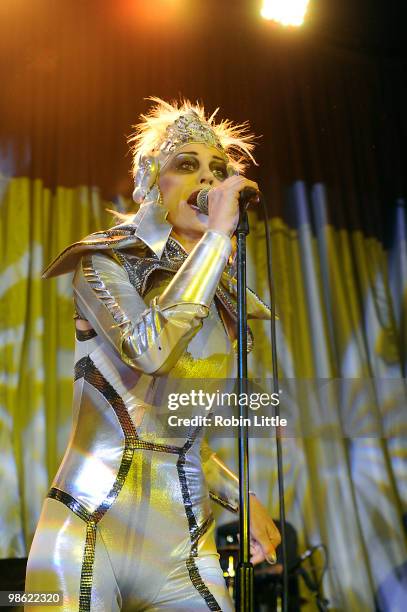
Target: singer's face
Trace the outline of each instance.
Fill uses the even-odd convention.
[[[208,216],[191,207],[187,202],[191,194],[207,186],[214,187],[218,185],[228,177],[226,160],[216,148],[207,146],[201,143],[191,143],[181,147],[160,173],[159,184],[163,197],[164,205],[169,211],[167,218],[172,225],[176,234],[180,237],[186,236],[200,238],[206,231],[208,224]]]

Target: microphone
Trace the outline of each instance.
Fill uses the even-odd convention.
[[[298,570],[304,561],[310,558],[314,553],[317,549],[321,548],[325,549],[323,544],[319,544],[317,545],[312,547],[308,549],[298,557],[296,558],[292,564],[288,567],[289,572],[293,572],[297,570]]]
[[[202,213],[208,215],[208,195],[211,189],[210,187],[206,187],[198,191],[193,192],[190,196],[187,201],[188,204],[197,206]],[[249,205],[253,203],[257,203],[259,199],[259,192],[255,189],[251,187],[246,187],[242,189],[239,195],[239,203],[240,207],[246,209]]]

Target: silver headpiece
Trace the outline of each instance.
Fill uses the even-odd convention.
[[[216,148],[229,164],[234,171],[240,171],[244,169],[247,160],[255,161],[251,153],[254,147],[253,137],[248,131],[248,124],[233,125],[228,119],[215,124],[216,110],[210,117],[206,117],[204,108],[198,104],[193,105],[187,100],[182,101],[180,106],[176,102],[170,103],[154,97],[149,99],[156,103],[149,112],[141,117],[142,121],[135,126],[135,133],[128,139],[132,146],[135,186],[133,197],[136,202],[142,203],[150,191],[155,188],[159,198],[158,179],[160,171],[179,148],[189,143],[201,143]]]
[[[182,145],[192,142],[199,143],[203,143],[208,146],[212,146],[218,149],[227,157],[226,153],[214,131],[209,124],[203,121],[194,110],[190,109],[187,113],[183,114],[172,124],[168,126],[166,130],[165,139],[160,147],[160,155],[169,155]]]

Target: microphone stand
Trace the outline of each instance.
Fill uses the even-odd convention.
[[[250,527],[249,482],[248,430],[246,424],[248,420],[248,407],[246,402],[239,402],[239,437],[238,441],[239,449],[239,511],[240,553],[236,576],[237,593],[236,600],[236,612],[253,612],[254,608],[253,596],[254,574],[253,566],[250,561]],[[249,232],[249,227],[246,209],[247,205],[247,198],[251,195],[243,190],[239,199],[240,216],[236,232],[237,238],[237,301],[238,323],[238,354],[237,358],[238,372],[238,394],[239,398],[248,391],[247,365],[247,319],[246,296],[246,237]],[[276,427],[276,441],[280,511],[280,520],[282,559],[283,565],[283,599],[282,606],[283,612],[288,612],[288,573],[285,516],[284,486],[281,432]],[[271,331],[274,393],[279,393],[277,361],[277,348],[275,324],[275,306],[273,281],[271,269],[271,248],[264,200],[260,193],[260,198],[264,211],[265,218],[268,256],[267,261],[268,277],[271,294]],[[275,408],[275,416],[280,416],[278,404]]]
[[[250,524],[248,434],[247,422],[248,414],[248,407],[246,402],[239,402],[239,426],[238,430],[239,470],[239,520],[240,542],[240,554],[236,574],[236,612],[253,612],[253,593],[254,571],[250,558]],[[246,296],[246,237],[249,232],[248,218],[245,203],[241,197],[239,202],[240,216],[236,232],[237,240],[237,301],[238,323],[237,335],[238,345],[237,361],[238,371],[238,397],[248,392],[247,366],[247,319]]]

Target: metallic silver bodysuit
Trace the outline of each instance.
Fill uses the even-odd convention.
[[[77,264],[73,287],[78,316],[90,323],[92,330],[77,332],[73,426],[68,448],[45,502],[30,553],[27,572],[26,591],[63,591],[64,604],[55,609],[66,611],[95,612],[123,610],[220,610],[227,612],[233,610],[220,567],[214,539],[214,525],[209,496],[234,512],[238,507],[238,481],[202,440],[202,428],[190,428],[186,437],[176,439],[154,409],[158,398],[164,398],[170,379],[187,377],[222,378],[232,376],[234,360],[231,342],[217,308],[231,299],[225,288],[232,281],[223,274],[230,251],[230,240],[220,233],[208,231],[188,257],[177,243],[167,236],[161,258],[149,247],[138,237],[136,242],[134,228],[104,233],[104,247],[98,242],[100,234],[74,246]],[[68,250],[54,265],[48,275],[60,273],[73,252]],[[250,298],[257,311],[253,316],[267,316],[267,309],[251,294]]]

